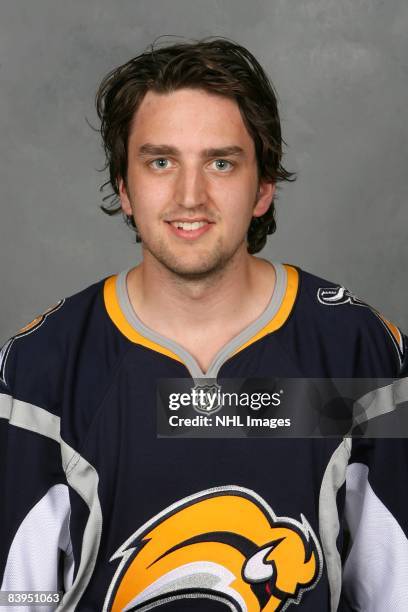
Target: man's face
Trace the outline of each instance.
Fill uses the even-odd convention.
[[[122,209],[128,215],[133,215],[142,239],[145,258],[152,258],[179,276],[190,278],[202,277],[220,270],[237,254],[246,252],[246,234],[252,217],[264,214],[268,208],[274,193],[274,185],[270,183],[259,183],[254,143],[245,126],[236,102],[228,98],[212,94],[200,89],[182,89],[168,94],[147,93],[134,117],[129,138],[127,185],[120,179],[120,193]]]

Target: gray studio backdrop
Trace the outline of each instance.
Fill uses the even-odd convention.
[[[222,34],[247,46],[266,67],[278,92],[286,149],[286,167],[298,173],[297,183],[282,186],[277,205],[278,232],[270,238],[262,256],[295,264],[322,276],[345,285],[408,331],[408,219],[407,196],[408,124],[406,111],[408,99],[408,3],[404,0],[300,0],[292,2],[281,0],[74,0],[2,0],[0,11],[0,244],[1,266],[0,342],[58,299],[139,261],[139,248],[119,217],[109,218],[98,209],[101,199],[98,189],[105,177],[96,170],[104,164],[99,135],[89,128],[85,119],[97,125],[93,102],[98,83],[106,72],[142,51],[154,38],[167,33],[193,38]]]

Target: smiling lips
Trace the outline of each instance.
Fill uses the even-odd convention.
[[[180,237],[190,239],[194,239],[199,237],[209,230],[213,223],[206,220],[185,221],[183,220],[176,220],[172,221],[168,221],[167,223],[170,228],[172,233]]]

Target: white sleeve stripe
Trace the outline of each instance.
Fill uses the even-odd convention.
[[[343,577],[344,591],[352,607],[358,610],[368,610],[372,612],[394,612],[398,610],[405,610],[408,599],[408,540],[396,519],[374,492],[368,480],[369,467],[360,463],[353,463],[347,467],[345,516],[350,530],[352,546],[344,567]]]
[[[58,484],[51,487],[43,497],[32,508],[21,523],[13,539],[8,555],[2,582],[1,590],[12,591],[56,591],[58,587],[58,560],[60,552],[72,550],[69,528],[70,504],[68,486],[63,484]],[[69,575],[73,573],[73,559],[72,554],[64,576],[65,583],[69,582]],[[44,612],[55,609],[55,605],[50,607],[44,606],[32,608]]]
[[[0,394],[0,418],[8,419],[11,425],[34,432],[56,441],[60,446],[62,465],[68,484],[82,498],[89,510],[89,516],[83,533],[81,553],[77,573],[75,579],[55,611],[62,610],[75,609],[92,576],[95,565],[101,539],[103,518],[101,506],[98,494],[98,488],[99,478],[96,469],[83,457],[60,437],[60,417],[57,416],[38,406],[12,398],[9,394]],[[72,575],[72,569],[67,568],[68,574]],[[43,608],[38,612],[44,612]]]

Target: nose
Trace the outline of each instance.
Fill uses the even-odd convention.
[[[207,200],[206,185],[205,177],[201,168],[192,166],[181,168],[177,178],[177,185],[176,200],[178,205],[187,208],[195,208],[206,204]]]

